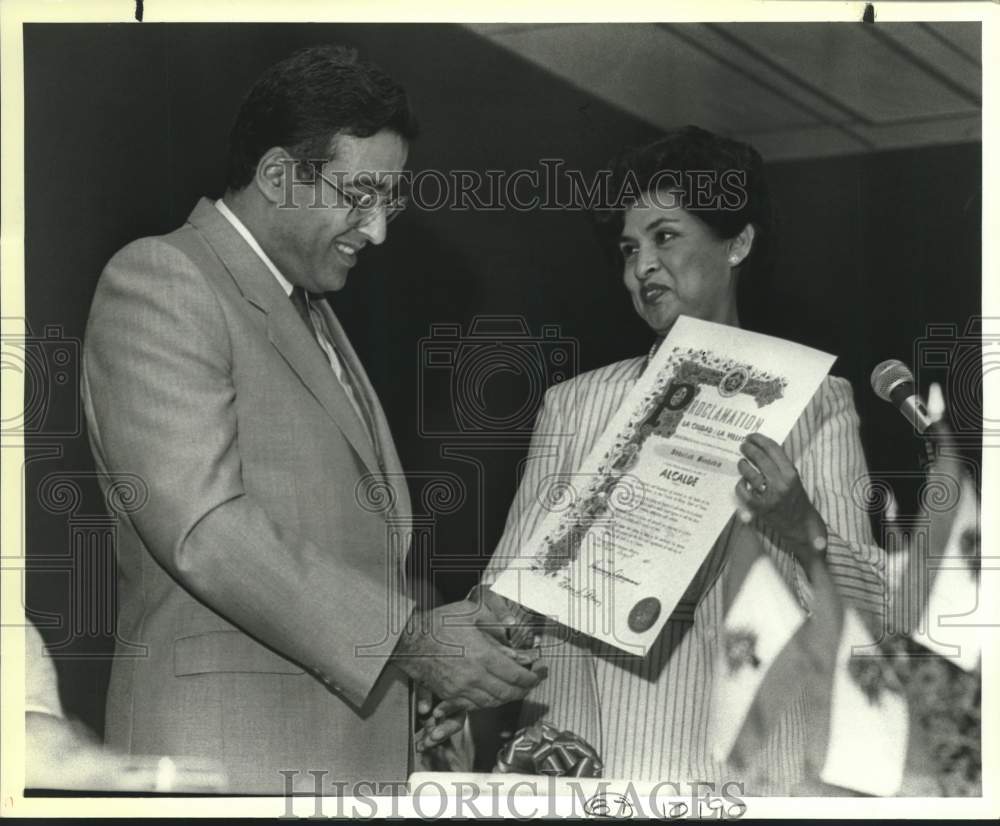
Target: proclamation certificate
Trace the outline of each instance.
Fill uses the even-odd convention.
[[[560,494],[546,498],[547,517],[492,587],[496,592],[554,620],[630,653],[645,655],[735,511],[740,446],[747,435],[758,431],[781,444],[818,388],[836,357],[795,343],[681,315],[569,485],[550,480]]]

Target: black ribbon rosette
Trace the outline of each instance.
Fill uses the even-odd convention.
[[[518,731],[513,737],[498,753],[495,772],[502,773],[537,774],[558,776],[598,778],[602,776],[603,764],[597,752],[583,739],[571,731],[562,731],[545,722],[534,724]]]

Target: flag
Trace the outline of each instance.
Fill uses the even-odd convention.
[[[714,760],[741,766],[756,752],[781,709],[771,706],[784,704],[788,696],[765,698],[760,690],[773,666],[805,620],[805,613],[791,593],[776,566],[763,550],[750,528],[736,522],[733,549],[724,575],[723,590],[726,605],[725,616],[720,632],[710,719],[712,749]]]
[[[712,706],[713,756],[738,768],[749,766],[793,701],[803,698],[807,709],[805,737],[805,789],[820,783],[871,795],[891,795],[898,792],[907,760],[909,739],[908,707],[899,682],[856,610],[843,604],[826,565],[819,556],[807,564],[811,596],[808,613],[799,605],[776,567],[751,532],[748,541],[739,542],[726,573],[727,606],[716,664],[715,691]]]
[[[926,558],[927,596],[922,605],[920,620],[911,633],[911,638],[931,651],[949,660],[966,671],[974,671],[979,665],[982,647],[982,629],[992,624],[988,616],[975,616],[987,608],[980,598],[979,499],[975,484],[968,472],[960,475],[958,501],[952,511],[943,513],[926,510],[932,522],[931,541],[948,535],[941,545],[932,546],[928,551],[938,558],[933,567]],[[922,578],[918,576],[915,581],[922,582]]]
[[[829,700],[829,727],[825,757],[819,778],[825,783],[871,795],[894,796],[900,789],[907,759],[909,736],[908,706],[901,686],[894,672],[878,649],[872,636],[855,611],[848,607],[844,612]]]

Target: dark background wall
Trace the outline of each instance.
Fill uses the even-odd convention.
[[[263,68],[301,46],[329,41],[354,43],[406,85],[424,127],[410,154],[410,169],[536,169],[540,158],[561,158],[568,166],[594,172],[621,146],[654,136],[652,128],[454,25],[36,25],[25,26],[26,174],[26,287],[28,323],[45,351],[51,359],[68,342],[70,380],[51,383],[27,450],[28,606],[50,643],[62,643],[59,665],[65,706],[100,731],[114,615],[113,531],[95,482],[72,374],[93,291],[102,266],[117,249],[138,236],[166,233],[182,223],[200,196],[222,194],[226,136],[242,95]],[[572,369],[582,371],[646,351],[652,338],[635,318],[615,271],[595,239],[588,215],[572,211],[410,211],[391,227],[389,243],[367,252],[334,303],[380,394],[413,486],[418,511],[428,481],[452,473],[465,482],[466,498],[454,512],[435,513],[432,567],[442,596],[455,599],[468,588],[499,538],[527,444],[527,431],[510,436],[508,426],[436,437],[425,430],[448,422],[455,396],[445,375],[420,363],[421,343],[435,323],[469,324],[477,315],[522,317],[532,335],[554,323],[577,357]],[[840,355],[834,371],[853,382],[872,474],[916,470],[914,441],[896,414],[873,398],[866,379],[875,362],[894,356],[910,361],[929,324],[954,324],[959,334],[980,310],[980,144],[970,144],[772,165],[771,176],[782,225],[780,264],[771,280],[750,290],[744,325],[823,348]],[[482,411],[509,423],[527,410],[527,430],[542,389],[527,376],[503,373],[483,385]],[[961,401],[965,415],[978,418],[979,388],[973,380]],[[896,480],[903,510],[913,507],[911,485]],[[952,352],[955,344],[946,336],[940,349]]]

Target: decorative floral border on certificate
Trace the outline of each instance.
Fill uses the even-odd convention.
[[[543,538],[543,546],[536,554],[530,569],[553,577],[577,560],[584,539],[596,521],[613,513],[616,488],[621,478],[635,465],[644,442],[652,433],[667,439],[675,433],[687,409],[700,393],[702,386],[714,386],[723,397],[746,394],[754,399],[759,409],[783,397],[788,382],[785,377],[764,372],[738,360],[719,356],[707,349],[674,346],[649,390],[637,404],[632,415],[600,463],[591,483],[579,498],[562,517],[553,532]]]

